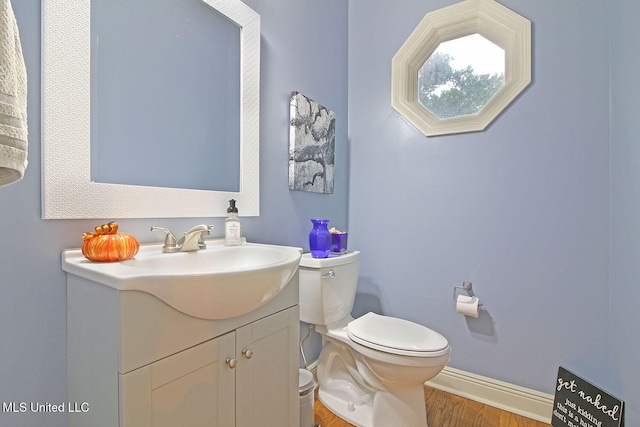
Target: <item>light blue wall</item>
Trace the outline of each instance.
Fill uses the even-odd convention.
[[[640,14],[640,4],[633,0],[618,0],[612,4],[611,25],[612,32],[611,43],[611,89],[612,109],[611,140],[611,267],[610,281],[611,333],[611,377],[616,393],[627,400],[627,425],[640,425],[640,377],[637,373],[637,364],[640,359],[640,340],[638,331],[640,298],[638,291],[638,282],[640,275],[640,142],[640,122],[637,117],[640,110],[640,90],[638,84],[638,72],[640,68],[640,58],[632,52],[640,51],[640,32],[635,18]]]
[[[427,138],[390,107],[391,58],[427,11],[453,4],[455,0],[423,0],[383,1],[349,0],[349,136],[351,148],[349,228],[351,245],[363,250],[358,310],[379,309],[385,314],[406,318],[429,326],[447,336],[453,350],[450,366],[549,393],[553,390],[559,364],[600,384],[609,384],[609,262],[609,88],[609,4],[598,0],[576,1],[502,0],[503,4],[533,21],[533,83],[485,132]],[[452,288],[466,280],[473,282],[474,291],[484,304],[480,317],[475,319],[456,314]]]
[[[640,232],[635,222],[640,215],[640,186],[637,112],[639,107],[637,84],[639,35],[634,18],[640,9],[634,0],[501,1],[533,22],[533,85],[484,132],[427,139],[390,108],[390,59],[426,11],[453,4],[454,0],[377,1],[245,0],[262,16],[261,217],[244,219],[245,235],[255,241],[305,246],[311,216],[328,216],[337,227],[348,223],[350,246],[364,251],[356,313],[371,309],[426,324],[447,336],[454,348],[451,366],[550,393],[560,364],[603,386],[627,401],[627,425],[640,424],[640,384],[635,373],[640,351],[637,330],[637,286]],[[57,402],[66,400],[65,307],[65,277],[59,266],[60,250],[79,245],[79,236],[100,221],[86,220],[43,221],[40,217],[40,0],[13,0],[29,74],[30,165],[23,181],[0,189],[0,401]],[[287,191],[288,98],[295,89],[337,112],[336,194],[327,196]],[[452,287],[470,279],[485,305],[480,319],[467,319],[454,313]],[[148,242],[159,239],[147,230],[151,223],[182,231],[201,219],[120,220],[122,228]],[[0,424],[15,427],[39,425],[66,426],[64,415],[0,415]],[[223,222],[214,219],[219,231]]]
[[[640,47],[637,19],[640,7],[634,0],[552,2],[504,0],[503,4],[531,19],[533,26],[533,83],[485,132],[427,139],[390,108],[390,59],[426,12],[455,3],[451,0],[406,0],[402,2],[353,0],[349,1],[349,137],[351,145],[349,232],[352,246],[364,249],[356,314],[372,309],[420,322],[442,332],[454,346],[451,366],[553,394],[557,365],[562,365],[626,400],[626,425],[640,425],[640,382],[636,373],[640,350],[637,330],[639,297],[637,291],[640,251],[640,197],[639,98],[637,79],[640,61],[635,53]],[[469,279],[485,305],[478,320],[455,314],[451,288]]]
[[[275,2],[245,1],[262,16],[261,183],[261,217],[243,219],[244,233],[250,241],[293,245],[308,248],[307,235],[311,228],[309,218],[319,216],[331,218],[333,223],[344,226],[347,221],[348,161],[347,122],[347,3],[342,0],[328,0],[320,3],[309,0],[284,0]],[[12,0],[21,35],[29,80],[28,116],[29,120],[29,166],[22,181],[0,189],[0,401],[61,403],[66,400],[66,303],[65,276],[60,267],[60,254],[63,249],[80,246],[82,233],[91,230],[101,220],[40,220],[40,85],[41,75],[40,48],[41,0]],[[332,196],[288,191],[288,125],[290,92],[296,89],[337,112],[335,192]],[[150,219],[146,220],[119,220],[121,229],[137,236],[142,242],[159,241],[159,236],[148,231],[151,225],[164,225],[179,233],[200,222],[214,223],[219,236],[223,225],[220,219]],[[67,425],[66,415],[51,414],[39,415],[0,413],[0,425],[14,427],[35,426],[62,427]]]

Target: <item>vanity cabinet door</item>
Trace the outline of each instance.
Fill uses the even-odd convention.
[[[173,427],[178,426],[201,427],[227,427],[235,425],[235,378],[237,370],[230,367],[226,362],[227,358],[233,358],[235,353],[235,332],[234,331],[120,376],[120,427]]]
[[[236,390],[237,396],[236,427],[276,426],[281,427],[299,426],[298,384],[298,365],[299,316],[298,305],[252,323],[236,330],[236,348],[238,363],[236,371]]]

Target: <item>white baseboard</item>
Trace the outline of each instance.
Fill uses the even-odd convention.
[[[552,395],[464,371],[449,367],[445,367],[436,377],[426,383],[428,386],[513,413],[545,423],[550,424],[553,407],[554,396]]]
[[[554,396],[534,390],[449,367],[445,367],[435,378],[426,382],[427,386],[453,394],[513,413],[545,423],[550,424],[553,407]],[[307,367],[317,379],[317,360]]]

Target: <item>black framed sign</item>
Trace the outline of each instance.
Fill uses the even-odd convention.
[[[556,385],[551,427],[624,427],[624,402],[618,399],[585,380],[562,367],[559,367]]]

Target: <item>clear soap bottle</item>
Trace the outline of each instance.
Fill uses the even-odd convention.
[[[241,223],[238,217],[238,209],[236,206],[236,200],[232,198],[229,202],[229,207],[227,210],[227,217],[225,221],[225,238],[224,245],[230,246],[241,245],[242,243]]]

